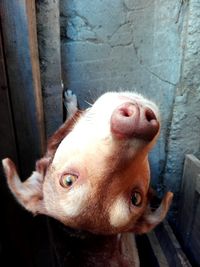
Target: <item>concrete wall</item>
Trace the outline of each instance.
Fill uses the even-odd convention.
[[[199,81],[198,73],[198,49],[194,40],[198,39],[199,25],[195,20],[199,15],[199,0],[167,0],[98,0],[94,1],[84,0],[61,0],[61,18],[62,56],[63,78],[65,86],[73,90],[78,96],[81,107],[87,106],[87,102],[93,102],[102,92],[112,90],[135,90],[142,93],[152,99],[160,106],[162,118],[162,132],[158,143],[151,156],[151,162],[153,177],[153,182],[159,193],[167,187],[179,191],[184,152],[191,152],[199,150],[199,119],[198,114],[193,120],[192,110],[199,111],[198,103],[200,95],[197,89]],[[198,141],[194,141],[191,137],[193,130]],[[183,149],[188,138],[192,141],[186,144],[188,149]],[[189,59],[196,58],[194,62]],[[194,49],[190,50],[193,45]]]
[[[166,187],[170,187],[176,192],[178,192],[180,188],[182,173],[182,168],[185,154],[190,153],[196,155],[199,159],[200,155],[200,76],[199,72],[200,68],[200,0],[191,0],[188,4],[188,8],[187,17],[182,36],[182,42],[183,52],[180,81],[176,89],[175,101],[174,101],[172,121],[168,141],[167,151],[168,151],[165,171],[164,176],[164,183]]]

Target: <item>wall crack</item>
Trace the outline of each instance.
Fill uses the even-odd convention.
[[[123,6],[126,11],[140,11],[144,10],[148,8],[153,4],[154,0],[150,1],[149,2],[146,6],[144,5],[145,6],[136,7],[132,7],[128,6],[128,4],[126,0],[123,1]],[[185,0],[181,0],[183,1]]]
[[[161,77],[157,74],[149,69],[149,67],[143,64],[141,59],[139,58],[138,53],[138,48],[134,43],[133,41],[133,49],[134,47],[136,57],[138,62],[146,71],[150,73],[158,79],[165,83],[175,86],[176,86],[176,84]]]

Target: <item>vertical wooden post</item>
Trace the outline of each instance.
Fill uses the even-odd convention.
[[[47,139],[62,123],[63,121],[63,111],[62,94],[61,71],[61,65],[60,42],[60,21],[59,0],[47,0],[43,1],[36,1],[37,11],[38,42],[39,44],[40,67],[41,71],[41,78],[43,97],[45,121],[45,127]]]
[[[40,157],[44,149],[44,145],[45,141],[44,137],[43,112],[39,65],[36,26],[35,0],[1,0],[0,5],[1,19],[3,35],[3,41],[10,92],[17,146],[20,167],[22,175],[26,176],[30,174],[30,171],[34,169],[35,160]]]
[[[7,78],[4,59],[4,54],[2,42],[2,38],[1,25],[0,26],[0,159],[7,157],[9,155],[14,159],[12,160],[18,161],[17,156],[17,151],[16,147],[14,130],[13,125],[12,118],[12,114],[10,105],[8,87]]]
[[[35,95],[35,103],[37,115],[37,119],[39,132],[40,134],[41,152],[44,152],[46,147],[45,144],[46,144],[45,139],[44,119],[43,104],[41,86],[40,72],[39,57],[38,47],[37,34],[36,9],[35,11],[35,0],[27,1],[26,0],[27,5],[26,6],[26,10],[28,22],[29,38],[29,43],[31,58],[32,67],[33,75],[33,84]]]

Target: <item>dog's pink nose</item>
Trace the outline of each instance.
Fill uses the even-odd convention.
[[[111,132],[118,138],[131,138],[133,137],[145,140],[146,141],[151,141],[159,131],[159,123],[154,113],[150,108],[137,105],[132,103],[127,102],[125,103],[115,109],[111,117]]]

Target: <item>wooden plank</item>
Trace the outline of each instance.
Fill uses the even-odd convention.
[[[195,156],[191,155],[186,155],[183,174],[182,183],[181,194],[179,206],[178,223],[178,229],[185,246],[186,248],[188,245],[188,243],[190,239],[192,226],[194,220],[195,202],[196,181],[197,177],[200,173],[200,162]]]
[[[197,204],[196,212],[195,213],[193,225],[192,224],[191,236],[189,244],[190,252],[191,256],[194,261],[194,262],[199,264],[198,266],[200,266],[200,201],[200,197],[198,197]]]
[[[4,56],[3,48],[2,43],[2,37],[1,26],[0,29],[0,123],[0,159],[2,159],[9,156],[16,162],[17,162],[17,151],[15,141],[15,137],[14,130],[12,122],[12,117],[9,99],[8,86],[5,67]]]
[[[41,94],[37,48],[37,44],[35,40],[37,40],[35,25],[35,17],[34,0],[25,1],[27,0],[0,0],[0,7],[3,37],[3,44],[5,49],[6,63],[9,82],[11,100],[18,147],[18,151],[20,164],[21,174],[25,177],[29,175],[30,171],[34,169],[35,160],[40,157],[44,143],[43,120]]]
[[[196,181],[196,188],[195,188],[197,193],[200,195],[200,175],[198,175]]]
[[[143,267],[147,267],[145,266],[152,267],[160,267],[158,261],[154,252],[151,246],[151,244],[147,235],[145,234],[141,235],[136,235],[136,242],[139,255],[140,262],[140,266]]]
[[[183,242],[184,247],[187,252],[188,256],[194,264],[200,264],[200,257],[199,253],[200,249],[200,193],[200,162],[195,156],[191,155],[186,155],[184,167],[182,186],[181,190],[180,207],[178,215],[178,226],[179,234]]]
[[[43,104],[42,95],[41,85],[40,72],[40,68],[39,57],[38,48],[37,35],[37,31],[36,24],[37,26],[36,18],[35,1],[33,0],[27,2],[26,8],[28,23],[29,39],[30,57],[32,66],[33,76],[33,84],[35,96],[35,101],[37,117],[38,128],[39,130],[40,138],[41,150],[43,154],[45,152],[46,144],[45,139],[44,118]]]
[[[61,78],[61,55],[60,46],[61,48],[60,39],[60,17],[59,0],[47,0],[43,1],[36,1],[37,9],[37,16],[38,38],[40,57],[41,76],[42,88],[44,99],[45,125],[45,129],[47,138],[53,134],[63,122],[63,92]]]
[[[1,266],[12,266],[17,265],[22,266],[22,261],[27,263],[26,266],[30,266],[27,259],[31,260],[30,254],[28,250],[29,242],[25,243],[25,245],[20,247],[23,242],[25,235],[24,230],[27,224],[22,222],[21,218],[18,211],[18,206],[9,192],[7,187],[6,180],[3,176],[2,166],[0,163],[0,196],[1,210],[0,233],[0,244],[1,248],[0,250]],[[10,105],[9,95],[9,91],[6,72],[4,58],[4,52],[2,44],[2,32],[0,26],[0,123],[0,159],[10,156],[17,163],[17,148],[15,143],[15,139],[14,128],[12,122],[12,113]],[[23,254],[20,256],[20,252],[23,248]],[[12,249],[12,257],[10,257],[10,252]]]
[[[198,175],[196,181],[196,186],[195,199],[194,208],[195,206],[194,213],[194,219],[192,225],[190,239],[188,245],[188,246],[190,250],[190,254],[195,263],[198,263],[200,266],[200,175]]]
[[[159,265],[159,267],[170,267],[168,263],[165,255],[161,247],[158,239],[154,231],[151,231],[151,232],[147,234],[149,240],[153,251],[155,255]]]
[[[169,266],[178,267],[192,267],[182,249],[171,228],[167,222],[165,220],[165,222],[159,225],[155,230],[156,235],[158,239],[162,249],[168,262]]]

